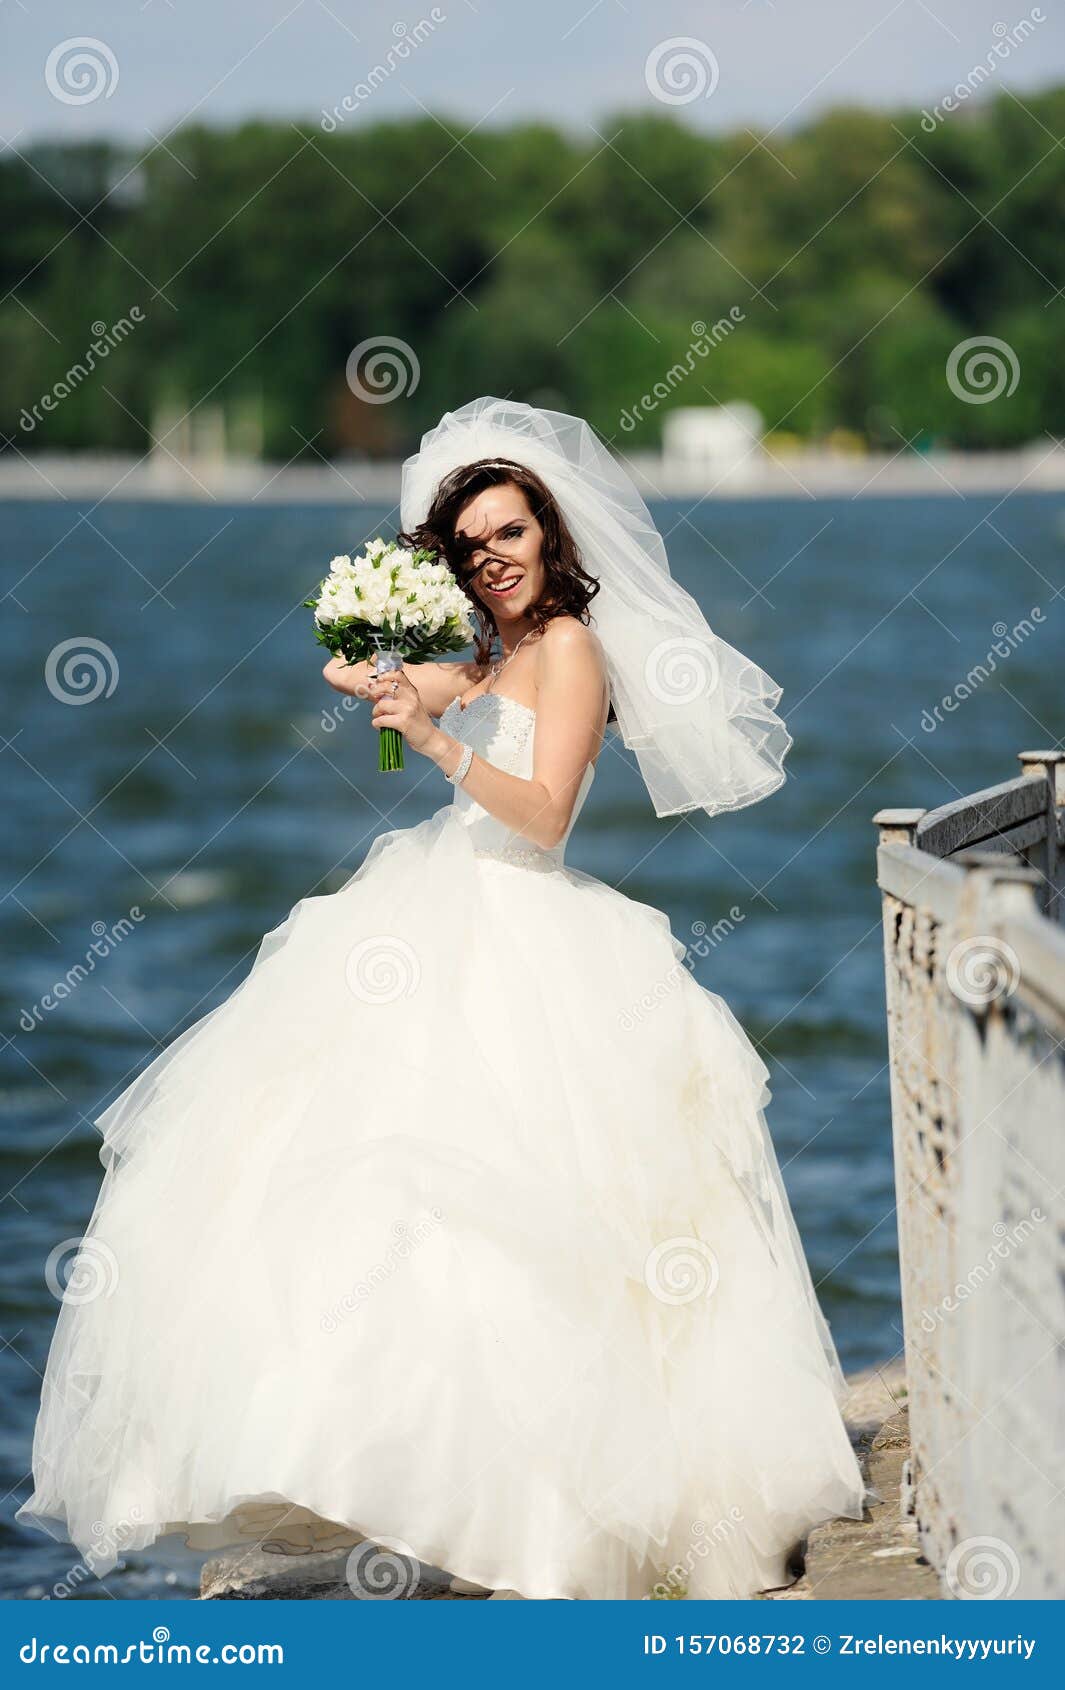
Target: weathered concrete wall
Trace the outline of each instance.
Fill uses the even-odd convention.
[[[932,811],[882,811],[877,875],[883,896],[885,962],[900,1258],[913,1456],[910,1469],[922,1547],[943,1578],[944,1595],[1060,1599],[1065,1589],[1065,1226],[1065,927],[1061,926],[1065,780],[1065,753],[1023,753],[1021,777]]]

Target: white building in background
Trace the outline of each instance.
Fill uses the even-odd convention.
[[[687,407],[671,410],[663,421],[661,466],[664,482],[663,490],[673,494],[742,491],[758,485],[763,478],[763,454],[761,442],[765,420],[754,405],[740,400],[717,407]]]

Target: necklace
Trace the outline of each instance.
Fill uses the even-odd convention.
[[[490,677],[487,685],[478,693],[471,693],[465,703],[459,698],[459,707],[463,712],[474,697],[484,696],[490,693],[500,673],[513,658],[527,639],[539,630],[532,628],[517,643],[509,655],[490,666]]]
[[[498,677],[502,671],[517,654],[525,642],[536,630],[531,628],[517,643],[511,653],[506,657],[498,661],[491,666],[492,684]]]

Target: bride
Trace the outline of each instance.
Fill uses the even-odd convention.
[[[564,850],[602,754],[614,755],[607,715],[634,752],[658,814],[736,809],[776,789],[789,743],[770,678],[712,634],[694,601],[671,580],[662,541],[631,481],[580,420],[487,398],[446,416],[404,468],[403,528],[446,556],[476,606],[482,636],[473,662],[412,665],[397,676],[328,664],[331,685],[372,698],[374,726],[390,726],[455,788],[451,804],[412,829],[384,834],[341,892],[303,900],[264,941],[251,973],[229,1000],[178,1038],[100,1119],[105,1180],[59,1314],[34,1442],[34,1493],[18,1517],[66,1533],[97,1573],[168,1532],[201,1549],[247,1541],[297,1550],[383,1542],[472,1586],[535,1598],[745,1597],[786,1583],[789,1551],[817,1521],[861,1514],[863,1484],[838,1408],[843,1378],[810,1279],[763,1118],[767,1070],[722,1001],[697,985],[663,915],[564,865]]]

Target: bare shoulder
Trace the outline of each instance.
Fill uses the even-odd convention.
[[[553,618],[547,623],[539,642],[543,656],[548,662],[579,663],[593,665],[599,669],[605,668],[605,661],[598,635],[592,628],[575,617],[566,615]]]
[[[572,616],[560,616],[548,621],[540,640],[537,684],[539,688],[556,684],[598,688],[605,685],[607,670],[605,658],[600,641],[594,629]]]

